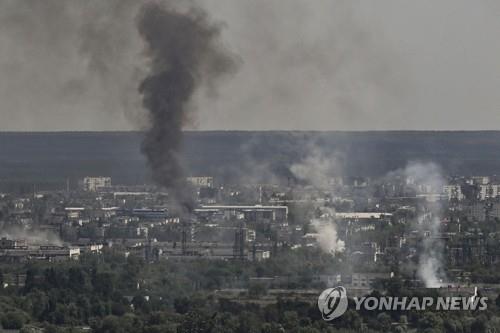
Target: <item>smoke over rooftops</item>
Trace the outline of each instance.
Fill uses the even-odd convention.
[[[218,79],[234,71],[236,67],[235,57],[224,48],[219,39],[221,25],[211,22],[206,12],[199,8],[192,8],[182,11],[169,3],[163,4],[153,2],[143,5],[137,19],[138,30],[146,45],[146,55],[149,61],[149,73],[138,87],[143,99],[143,105],[148,113],[149,123],[141,149],[147,158],[154,180],[160,185],[168,189],[182,209],[189,211],[193,208],[193,201],[185,179],[184,164],[182,156],[183,128],[191,122],[192,112],[196,110],[191,103],[192,96],[199,88],[204,87],[213,92]]]

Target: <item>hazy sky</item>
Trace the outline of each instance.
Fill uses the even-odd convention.
[[[239,70],[221,83],[216,97],[201,89],[193,104],[198,114],[195,127],[201,129],[302,129],[307,130],[422,129],[500,129],[500,4],[495,0],[476,1],[464,0],[380,0],[376,1],[330,0],[199,0],[200,5],[217,21],[226,23],[220,38],[239,59]],[[68,0],[0,0],[0,130],[106,130],[139,129],[144,123],[137,87],[146,69],[142,42],[137,34],[134,19],[140,2],[132,0]]]

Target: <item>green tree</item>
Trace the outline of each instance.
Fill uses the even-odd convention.
[[[257,298],[263,296],[267,294],[267,288],[264,284],[260,283],[254,283],[250,285],[248,289],[248,293],[250,297]]]
[[[390,330],[391,326],[391,317],[386,313],[384,312],[377,315],[377,320],[379,323],[382,330],[386,331]]]
[[[120,320],[118,317],[112,316],[109,316],[105,317],[102,323],[102,326],[96,331],[99,333],[123,333],[123,330],[121,326]]]
[[[27,318],[25,314],[19,311],[11,311],[13,312],[8,312],[4,314],[1,320],[2,327],[5,329],[10,329],[17,330],[21,329],[26,322],[27,322]]]
[[[281,325],[277,323],[265,323],[262,327],[262,333],[284,333],[285,331],[284,327]]]
[[[299,318],[297,312],[293,311],[285,311],[283,314],[283,327],[288,331],[296,328],[299,324]]]
[[[180,325],[177,330],[177,333],[211,333],[213,326],[213,322],[212,318],[208,316],[205,311],[191,311],[185,315]]]
[[[437,330],[442,329],[443,325],[443,320],[437,314],[430,312],[425,312],[422,316],[418,321],[418,327],[422,329],[426,329],[428,328]]]

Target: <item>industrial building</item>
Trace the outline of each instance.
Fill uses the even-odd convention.
[[[248,222],[263,222],[265,221],[283,223],[287,221],[288,217],[288,206],[273,206],[251,205],[204,205],[194,211],[199,215],[221,214],[226,219],[236,218],[237,219],[242,219]]]
[[[69,259],[78,259],[80,254],[80,247],[70,247],[50,245],[33,246],[27,244],[26,240],[19,240],[9,239],[5,238],[0,239],[0,262],[22,262],[30,260],[46,260],[51,261]]]

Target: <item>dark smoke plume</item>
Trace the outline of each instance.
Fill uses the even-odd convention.
[[[138,30],[146,44],[148,57],[150,61],[150,72],[140,85],[139,90],[143,98],[143,104],[149,113],[150,126],[146,133],[142,147],[152,171],[153,178],[160,185],[168,189],[171,194],[183,210],[190,211],[193,207],[193,199],[186,183],[182,155],[183,127],[190,123],[192,110],[191,99],[196,90],[202,86],[211,88],[222,75],[231,72],[235,67],[235,61],[218,40],[221,26],[210,22],[205,12],[197,7],[183,12],[170,6],[157,3],[148,3],[142,7],[138,19]]]

